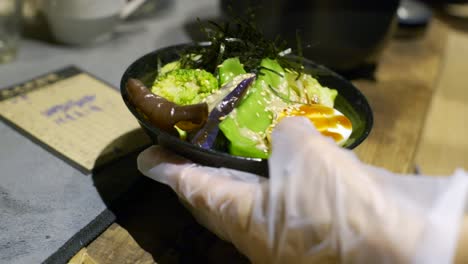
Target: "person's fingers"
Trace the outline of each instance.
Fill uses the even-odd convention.
[[[168,185],[173,188],[177,185],[179,174],[180,176],[182,172],[186,167],[194,166],[192,162],[170,152],[161,147],[157,146],[152,146],[140,153],[137,159],[137,166],[140,172],[149,177],[157,181]]]
[[[157,146],[153,146],[142,152],[138,158],[138,167],[141,172],[147,176],[157,181],[167,184],[184,200],[185,204],[191,207],[193,213],[211,229],[216,229],[216,233],[221,232],[222,225],[227,226],[235,227],[240,230],[246,228],[249,220],[255,193],[256,193],[264,179],[252,174],[223,168],[214,168],[198,165],[191,162],[176,155],[169,151]]]
[[[305,118],[289,118],[282,121],[274,132],[273,137],[273,152],[270,159],[271,192],[274,196],[269,200],[273,203],[282,195],[286,205],[283,210],[271,209],[268,218],[273,218],[276,211],[284,211],[286,220],[295,221],[300,221],[300,218],[308,219],[313,226],[314,234],[311,241],[311,246],[321,241],[330,241],[334,244],[341,245],[340,240],[342,236],[335,235],[336,233],[345,234],[350,225],[361,233],[369,229],[365,225],[367,220],[366,215],[377,205],[381,205],[382,196],[378,195],[378,189],[366,171],[362,169],[360,163],[351,153],[338,147],[333,141],[329,140],[318,134],[311,123]],[[290,234],[290,224],[275,226],[280,230],[270,234]],[[271,241],[279,241],[288,239],[281,237],[276,237]],[[276,203],[275,207],[281,207],[281,203]],[[306,228],[309,223],[305,224],[302,228]],[[339,251],[339,247],[332,250]],[[281,244],[274,247],[280,248]]]
[[[352,248],[356,238],[359,237],[359,245],[352,254],[357,258],[365,256],[369,260],[377,260],[383,257],[398,263],[411,259],[417,251],[428,245],[420,243],[431,234],[438,234],[437,221],[433,221],[426,209],[431,208],[432,214],[439,215],[434,209],[445,200],[431,204],[430,200],[441,196],[435,194],[434,188],[428,188],[427,199],[421,199],[414,195],[426,185],[422,179],[399,178],[401,176],[382,169],[373,168],[363,163],[350,151],[339,147],[330,140],[318,135],[306,119],[289,118],[280,123],[273,135],[273,152],[270,158],[270,191],[276,197],[282,195],[285,202],[284,213],[293,220],[309,219],[315,225],[313,229],[319,241],[330,241],[339,246],[333,249],[337,252],[345,253]],[[452,183],[446,182],[442,190],[451,190],[451,201],[457,201],[456,194],[464,194],[464,185],[456,186],[456,178]],[[426,182],[432,186],[442,187],[442,182],[436,182],[428,177]],[[280,230],[274,233],[290,235],[290,230],[281,230],[291,225],[280,226]],[[408,180],[417,180],[412,192]],[[328,228],[323,228],[315,223],[329,223]],[[392,188],[393,183],[401,183],[401,188]],[[280,237],[273,240],[280,241],[285,238]],[[446,213],[446,207],[439,206]],[[274,213],[281,210],[270,210]],[[444,194],[446,200],[449,194]],[[274,214],[267,217],[272,218]]]
[[[164,162],[176,164],[191,164],[192,162],[178,155],[174,154],[174,153],[159,146],[154,145],[141,152],[138,158],[138,163],[139,169],[146,171],[154,167],[159,164]]]
[[[255,183],[242,181],[231,176],[229,171],[220,169],[215,169],[199,166],[194,166],[184,171],[184,174],[179,177],[178,186],[176,192],[182,195],[193,209],[194,214],[203,222],[209,226],[211,230],[218,234],[224,234],[223,238],[230,238],[229,229],[235,229],[240,232],[245,231],[247,227],[250,217],[255,194],[259,189],[260,185]],[[200,219],[207,217],[209,219]]]

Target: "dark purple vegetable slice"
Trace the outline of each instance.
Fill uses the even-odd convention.
[[[212,148],[218,135],[219,131],[219,124],[222,118],[227,115],[236,107],[240,100],[245,94],[248,88],[255,78],[255,75],[242,81],[211,111],[205,124],[196,134],[190,142],[203,148],[208,149]]]
[[[174,126],[177,125],[181,130],[189,131],[200,128],[205,123],[208,116],[208,105],[205,103],[183,106],[178,105],[162,97],[152,93],[140,80],[130,78],[127,82],[126,87],[129,97],[130,102],[146,116],[153,125],[165,131],[176,134],[177,132]]]

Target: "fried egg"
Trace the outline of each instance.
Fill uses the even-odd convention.
[[[276,120],[273,123],[272,128],[275,125],[285,117],[300,116],[308,118],[314,125],[317,130],[323,135],[331,138],[340,146],[344,144],[349,138],[352,132],[352,123],[346,116],[336,109],[318,104],[309,104],[307,105],[297,105],[289,106],[278,113]]]

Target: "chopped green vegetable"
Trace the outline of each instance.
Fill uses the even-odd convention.
[[[176,130],[178,134],[180,139],[185,140],[187,139],[187,132],[181,129],[180,129],[177,125],[173,127],[176,129]]]
[[[167,99],[168,100],[180,105],[186,105],[195,104],[200,102],[214,91],[218,89],[218,80],[210,73],[204,70],[198,69],[176,69],[158,76],[153,84],[151,91],[156,94]]]
[[[219,82],[222,86],[229,82],[233,80],[234,77],[246,73],[238,57],[234,57],[236,58],[230,58],[225,60],[219,67]]]
[[[158,75],[163,75],[171,71],[178,69],[180,69],[180,61],[174,61],[169,63],[168,63],[164,65],[164,66],[159,69]]]
[[[336,90],[328,88],[323,86],[314,78],[308,74],[300,74],[299,77],[297,72],[286,72],[286,76],[288,83],[289,88],[293,90],[296,93],[289,93],[292,97],[288,98],[292,101],[301,102],[307,104],[319,104],[327,106],[333,108],[335,98],[338,94]]]
[[[268,89],[268,85],[275,87],[287,85],[286,80],[283,76],[285,72],[276,60],[264,59],[261,63],[262,69],[259,76],[238,107],[221,122],[219,128],[230,142],[229,150],[231,154],[241,156],[260,158],[267,158],[269,155],[269,149],[267,143],[265,132],[272,122],[275,112],[272,107],[284,108],[285,104],[281,99],[273,95],[271,91]]]

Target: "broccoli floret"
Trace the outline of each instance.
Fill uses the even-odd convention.
[[[180,105],[186,105],[199,103],[205,98],[219,88],[217,79],[210,73],[204,70],[198,69],[175,69],[157,77],[152,87],[152,92],[165,98],[168,100]]]

